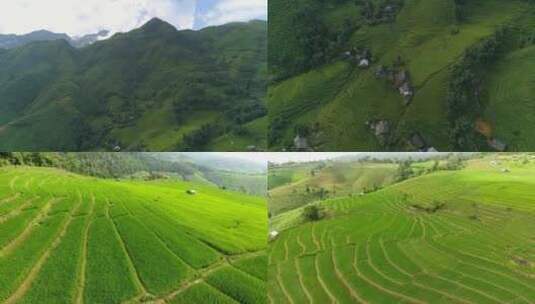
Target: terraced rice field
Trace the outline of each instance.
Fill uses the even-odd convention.
[[[266,204],[264,199],[193,183],[164,181],[145,182],[108,180],[86,177],[55,169],[22,167],[0,168],[0,303],[134,303],[150,301],[156,303],[266,303]],[[187,189],[196,189],[197,195],[186,194]]]
[[[462,171],[441,171],[412,179],[360,197],[331,200],[324,203],[329,215],[323,220],[307,223],[284,231],[269,245],[268,296],[272,303],[531,303],[535,303],[535,172],[534,159],[524,163],[512,159],[510,155],[474,160]],[[432,206],[445,205],[432,212]]]

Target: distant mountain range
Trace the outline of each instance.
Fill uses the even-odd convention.
[[[93,43],[109,35],[109,31],[105,30],[99,31],[98,33],[90,34],[79,37],[71,37],[66,34],[62,33],[56,33],[44,30],[39,30],[27,34],[21,35],[9,34],[5,35],[0,33],[0,48],[6,49],[10,49],[22,46],[32,42],[45,41],[64,40],[68,42],[74,47],[83,47]]]
[[[60,34],[55,40],[31,42],[13,49],[0,49],[0,151],[47,151],[109,150],[162,151],[215,150],[224,151],[265,149],[266,112],[265,103],[267,65],[266,61],[267,23],[263,21],[228,24],[196,31],[188,30],[178,31],[174,26],[158,19],[153,19],[141,27],[126,33],[118,33],[109,38],[81,48]],[[77,40],[81,46],[96,38],[95,36]],[[32,35],[34,38],[48,36],[42,32]]]

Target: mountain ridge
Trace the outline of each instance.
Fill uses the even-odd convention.
[[[265,50],[267,23],[243,23],[218,27],[205,31],[178,30],[160,19],[153,19],[143,26],[126,33],[121,33],[83,48],[75,48],[65,42],[36,42],[17,48],[0,52],[0,109],[0,149],[37,151],[47,149],[61,150],[166,150],[212,149],[211,145],[234,145],[220,150],[245,150],[249,147],[260,147],[264,145],[261,133],[265,123],[264,101],[266,60]]]

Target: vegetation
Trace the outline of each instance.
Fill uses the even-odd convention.
[[[65,40],[35,42],[0,52],[0,149],[6,151],[112,151],[125,150],[142,151],[211,150],[242,151],[265,148],[265,117],[266,109],[264,99],[266,88],[266,22],[233,23],[196,31],[178,31],[171,25],[158,19],[153,19],[141,27],[130,32],[117,34],[112,37],[78,49],[72,46]]]
[[[535,287],[534,251],[531,232],[535,227],[535,198],[531,189],[535,186],[535,154],[483,154],[469,158],[459,170],[441,170],[411,178],[366,195],[325,200],[319,204],[330,213],[328,219],[302,223],[279,232],[278,237],[270,242],[269,250],[268,287],[269,297],[276,303],[509,303],[530,303],[534,301]],[[286,216],[293,216],[291,210]]]
[[[534,53],[533,42],[535,2],[523,0],[502,1],[496,0],[432,0],[428,1],[410,0],[300,0],[294,1],[274,0],[269,2],[269,62],[270,84],[268,91],[269,126],[268,147],[274,151],[298,149],[295,140],[296,136],[305,137],[308,150],[325,151],[476,151],[527,150],[534,145],[527,135],[535,122],[529,110],[534,101],[532,60]]]
[[[199,299],[212,299],[224,303],[266,303],[266,286],[265,261],[266,234],[267,228],[265,199],[196,182],[161,180],[149,181],[104,179],[79,175],[56,168],[21,166],[0,166],[0,285],[0,301],[10,303],[121,303],[128,301],[135,303],[150,301],[176,303],[198,303]],[[187,194],[188,189],[195,189],[198,195],[192,196]]]
[[[44,167],[58,167],[72,172],[104,178],[121,178],[151,180],[174,179],[203,182],[226,189],[262,196],[266,194],[266,178],[264,173],[259,171],[249,172],[245,174],[240,171],[236,171],[239,165],[243,167],[249,166],[239,161],[233,163],[225,158],[215,156],[213,161],[220,161],[221,164],[207,162],[188,157],[182,158],[183,154],[139,153],[75,153],[69,152],[65,153],[59,152],[0,152],[0,166],[11,165],[20,165]],[[225,164],[229,164],[228,170],[223,170]],[[170,155],[180,155],[176,159]]]

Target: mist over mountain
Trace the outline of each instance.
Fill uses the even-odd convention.
[[[102,39],[109,35],[109,31],[105,30],[100,31],[97,33],[84,35],[79,37],[71,37],[64,33],[56,33],[45,30],[39,30],[30,33],[21,35],[9,34],[0,34],[0,48],[6,49],[10,49],[22,46],[32,42],[45,41],[65,40],[74,47],[83,47]]]

